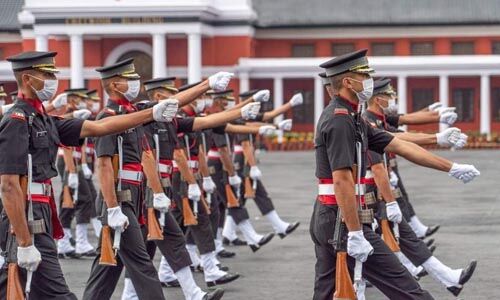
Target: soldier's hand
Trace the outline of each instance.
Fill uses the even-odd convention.
[[[366,240],[361,229],[358,231],[350,231],[348,234],[347,251],[348,255],[361,262],[365,262],[367,260],[368,256],[372,254],[374,250],[370,243]]]
[[[203,189],[204,191],[211,194],[212,193],[215,191],[216,187],[216,186],[211,176],[207,176],[209,177],[203,177],[203,185],[202,183]]]
[[[66,93],[62,93],[55,97],[55,98],[52,102],[53,107],[56,109],[62,108],[62,107],[67,105],[67,95]]]
[[[260,90],[254,95],[253,96],[254,101],[257,102],[265,102],[269,101],[270,95],[270,91],[268,90]]]
[[[455,143],[454,147],[457,149],[463,148],[467,143],[468,137],[466,134],[461,133],[459,138],[457,142]]]
[[[161,101],[157,104],[153,106],[153,119],[158,122],[171,122],[176,115],[178,110],[178,100],[176,99],[167,99]]]
[[[201,197],[201,191],[197,183],[193,183],[188,185],[188,198],[193,201],[197,202],[200,201]]]
[[[24,268],[29,271],[34,272],[42,261],[40,252],[37,249],[34,245],[33,245],[26,247],[22,247],[18,246],[17,249],[17,262],[20,267]]]
[[[79,180],[78,175],[77,173],[69,173],[68,176],[68,186],[72,189],[77,189],[79,184]]]
[[[300,93],[293,95],[289,102],[293,108],[294,107],[300,105],[303,103],[303,95]]]
[[[457,119],[458,116],[457,113],[453,112],[446,112],[440,115],[440,123],[451,125],[453,125]]]
[[[386,207],[387,217],[389,221],[400,224],[399,223],[402,221],[402,213],[397,202],[398,201],[391,201],[393,202],[386,203]]]
[[[262,173],[258,167],[256,166],[251,166],[250,170],[249,175],[252,180],[260,180],[262,177]]]
[[[234,75],[233,73],[225,72],[218,72],[208,78],[210,88],[216,91],[222,91],[226,89],[231,79]]]
[[[153,208],[161,212],[167,212],[171,204],[171,200],[167,197],[165,193],[157,193],[153,194]]]
[[[441,132],[436,134],[437,144],[440,146],[447,147],[451,147],[456,145],[456,144],[460,139],[461,130],[459,128],[453,127],[445,130]]]
[[[290,131],[292,128],[293,124],[293,120],[291,119],[287,119],[278,123],[278,128],[281,130],[286,131]]]
[[[124,231],[127,227],[129,223],[128,217],[122,213],[120,205],[115,207],[107,209],[107,215],[108,213],[107,219],[108,225],[112,228],[116,230]]]
[[[442,107],[442,103],[438,102],[436,102],[428,106],[429,111],[436,111],[440,108]]]
[[[398,186],[398,183],[399,179],[395,172],[393,171],[390,172],[390,176],[389,178],[391,186],[396,187]]]
[[[476,177],[480,175],[480,173],[473,165],[453,163],[452,167],[449,172],[449,175],[466,183],[470,182],[471,181]]]
[[[274,126],[270,125],[259,126],[259,135],[267,136],[271,136],[275,134],[276,132],[276,128]]]
[[[73,112],[73,117],[77,119],[81,119],[84,120],[88,119],[91,115],[92,114],[90,110],[86,109],[80,109]]]
[[[232,176],[230,176],[228,177],[228,181],[231,186],[237,188],[239,188],[242,182],[241,178],[236,174]]]
[[[261,104],[260,102],[253,102],[247,104],[241,108],[241,115],[244,120],[251,120],[256,119],[257,116],[260,110]]]
[[[81,164],[82,170],[85,178],[88,179],[92,178],[92,171],[88,166],[86,163],[82,163],[84,164]]]
[[[445,113],[451,112],[455,112],[456,108],[457,107],[440,107],[434,111],[437,111],[440,116]]]

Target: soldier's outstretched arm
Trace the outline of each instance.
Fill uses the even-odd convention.
[[[1,177],[1,183],[2,201],[3,205],[16,236],[17,241],[20,247],[26,247],[32,245],[33,243],[28,227],[25,210],[25,205],[26,201],[24,198],[20,183],[20,176],[18,175],[3,174]]]
[[[438,112],[428,111],[420,111],[416,112],[402,115],[399,118],[398,124],[401,125],[413,125],[424,124],[435,123],[439,122],[440,117]]]
[[[260,103],[249,103],[240,109],[221,112],[209,115],[205,117],[195,117],[192,131],[196,131],[208,128],[213,128],[225,124],[230,121],[235,120],[241,117],[246,120],[253,119],[257,116],[260,109]]]
[[[303,97],[301,93],[293,95],[289,102],[271,111],[267,112],[266,111],[263,115],[262,121],[266,122],[272,120],[276,117],[286,112],[294,107],[302,104],[303,102]]]
[[[426,167],[446,172],[450,171],[453,163],[450,161],[434,154],[411,142],[404,141],[396,137],[389,143],[385,149],[386,151],[395,153],[416,164]]]
[[[175,99],[179,100],[179,106],[183,106],[193,101],[204,93],[211,89],[218,91],[225,90],[231,79],[234,74],[226,72],[219,72],[211,76],[199,84],[191,88],[181,92],[175,95]]]
[[[344,168],[333,171],[332,175],[334,184],[335,197],[342,212],[342,215],[345,221],[345,223],[349,231],[357,231],[361,230],[361,225],[359,221],[358,212],[358,205],[356,201],[355,192],[355,184],[352,175],[351,169],[347,168]]]

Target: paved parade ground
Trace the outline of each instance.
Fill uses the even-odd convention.
[[[439,151],[438,153],[458,162],[474,164],[481,172],[481,176],[471,183],[465,185],[443,173],[415,167],[400,159],[401,172],[411,200],[421,220],[426,224],[441,224],[441,228],[435,235],[437,248],[435,255],[444,262],[453,267],[465,266],[470,259],[478,259],[478,266],[476,272],[460,296],[461,299],[500,299],[498,271],[500,270],[500,226],[499,171],[500,151]],[[308,233],[309,222],[316,190],[314,176],[314,152],[281,152],[279,153],[264,153],[259,156],[265,185],[273,200],[279,214],[287,221],[299,220],[302,224],[295,233],[283,240],[276,238],[254,255],[248,247],[229,248],[237,253],[237,258],[223,260],[223,264],[229,266],[231,270],[242,275],[240,279],[224,287],[226,291],[225,299],[266,300],[276,299],[297,300],[311,299],[314,279],[314,259],[313,245]],[[87,258],[78,260],[63,260],[62,265],[71,288],[80,299],[89,273],[92,260]],[[420,281],[423,287],[429,290],[436,299],[455,299],[450,293],[427,276]],[[251,200],[248,205],[252,220],[257,230],[261,233],[271,230],[270,224],[258,214],[255,205]],[[174,289],[164,289],[167,299],[174,300],[183,299],[180,288]],[[367,290],[367,299],[386,299],[373,288]],[[201,273],[195,273],[195,279],[202,288],[206,288]],[[120,298],[123,281],[121,281],[114,293],[114,299]],[[155,263],[158,267],[159,259],[158,254]],[[97,242],[91,233],[92,243]]]

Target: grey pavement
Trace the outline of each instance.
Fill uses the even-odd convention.
[[[457,162],[473,163],[481,172],[481,176],[472,183],[465,185],[451,178],[447,174],[421,168],[400,159],[401,173],[413,204],[421,220],[426,224],[441,224],[441,228],[435,236],[437,247],[435,255],[446,264],[457,268],[463,266],[471,259],[478,259],[478,269],[460,296],[461,299],[500,299],[498,272],[500,268],[500,198],[499,172],[500,151],[440,151],[435,152]],[[224,299],[244,299],[251,300],[274,299],[300,300],[311,299],[314,280],[314,265],[315,261],[313,247],[308,231],[310,216],[315,195],[314,156],[313,152],[281,152],[279,153],[264,153],[259,156],[265,184],[281,217],[288,221],[300,221],[301,225],[294,234],[282,240],[277,237],[254,255],[247,247],[231,247],[229,250],[238,252],[236,258],[223,260],[223,264],[228,265],[232,271],[239,272],[242,276],[239,280],[223,287],[227,290]],[[63,260],[62,265],[71,289],[81,298],[91,263],[90,259]],[[435,299],[455,299],[450,293],[428,276],[420,281],[422,286],[431,292]],[[248,204],[253,223],[258,232],[263,233],[271,230],[269,223],[258,212],[254,203],[251,200]],[[183,300],[181,289],[163,289],[167,299]],[[367,291],[367,299],[386,299],[383,295],[372,288]],[[195,273],[195,279],[202,288],[206,288],[201,274]],[[114,294],[113,299],[119,299],[123,286],[121,281]],[[159,257],[157,256],[154,263],[158,265]]]

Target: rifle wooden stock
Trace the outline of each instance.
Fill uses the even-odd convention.
[[[400,248],[390,228],[389,221],[386,219],[382,219],[380,222],[381,230],[382,234],[382,238],[387,245],[390,249],[391,251],[396,252],[400,251]]]
[[[210,207],[209,206],[204,195],[202,194],[204,193],[202,193],[200,201],[205,210],[208,215],[212,214],[211,213]]]
[[[117,262],[114,253],[112,245],[111,236],[111,229],[108,225],[104,225],[102,228],[101,237],[101,256],[99,262],[100,265],[115,266],[117,265]]]
[[[148,241],[155,240],[163,240],[164,238],[163,234],[155,214],[155,209],[151,207],[147,209],[147,213],[148,231],[147,239]]]
[[[250,177],[245,177],[244,188],[245,188],[245,192],[244,197],[247,198],[254,198],[255,196],[255,191],[253,188],[252,183]]]
[[[353,283],[350,276],[347,264],[347,253],[342,251],[337,251],[336,263],[335,290],[333,300],[356,300],[357,298],[354,290]]]
[[[17,263],[9,263],[8,266],[8,271],[7,292],[6,299],[9,300],[23,300],[26,298],[25,297],[21,283],[20,272]]]
[[[184,226],[191,226],[199,224],[189,204],[189,200],[187,197],[183,197],[182,201],[183,211],[182,210],[184,222]]]
[[[231,185],[227,184],[225,186],[226,197],[227,199],[227,207],[230,208],[238,207],[240,206],[239,201],[234,194],[233,189],[232,191]]]
[[[74,208],[74,202],[71,193],[71,191],[68,185],[65,185],[63,188],[63,200],[62,205],[61,203],[62,208]]]
[[[114,154],[112,158],[112,163],[114,175],[115,182],[119,181],[118,180],[119,166],[119,156],[118,154]]]

